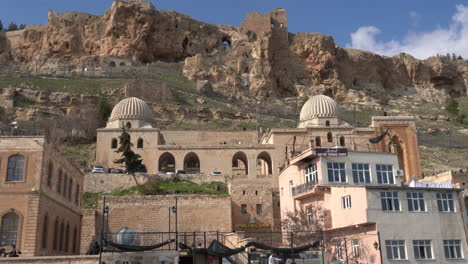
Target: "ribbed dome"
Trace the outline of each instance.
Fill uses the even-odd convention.
[[[338,108],[337,103],[331,98],[327,96],[323,95],[317,95],[310,98],[303,106],[300,113],[300,121],[304,121],[319,117],[336,117]]]
[[[138,98],[134,97],[130,97],[123,100],[118,103],[113,109],[110,117],[109,122],[119,119],[135,119],[140,120],[151,121],[154,117],[153,112],[146,102]]]

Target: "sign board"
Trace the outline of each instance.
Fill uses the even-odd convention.
[[[320,157],[344,157],[348,156],[348,152],[347,148],[316,148],[315,151],[316,155]]]

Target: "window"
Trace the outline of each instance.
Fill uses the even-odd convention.
[[[312,219],[313,221],[312,214],[312,208],[310,207],[306,209],[307,221],[308,225],[312,225]]]
[[[316,145],[317,146],[321,146],[321,139],[318,135],[315,139]]]
[[[112,149],[116,149],[118,144],[118,142],[116,138],[113,138],[111,141],[111,147]]]
[[[415,259],[432,259],[432,252],[431,241],[429,240],[413,240],[413,246]]]
[[[341,242],[335,242],[335,256],[338,260],[343,259],[342,249]]]
[[[399,201],[398,192],[380,192],[381,200],[382,210],[387,211],[400,211],[400,206]]]
[[[47,186],[50,186],[48,187],[52,186],[53,169],[53,165],[52,162],[49,162],[48,170],[47,181]]]
[[[459,240],[443,240],[444,249],[445,257],[448,259],[459,259],[463,258],[461,248],[461,241]]]
[[[144,145],[143,140],[144,139],[139,138],[137,141],[137,148],[143,148]]]
[[[353,249],[352,247],[353,252],[353,256],[355,257],[359,257],[360,254],[359,249],[359,240],[357,239],[352,239],[352,241]]]
[[[379,184],[394,184],[393,167],[392,165],[388,165],[378,164],[376,165],[377,179]]]
[[[352,171],[353,179],[354,183],[371,183],[370,176],[369,164],[357,163],[353,163],[352,166]]]
[[[72,252],[76,253],[78,252],[77,247],[77,238],[78,240],[77,233],[77,226],[75,225],[73,232],[72,250]]]
[[[54,232],[53,245],[53,249],[56,250],[58,245],[59,231],[59,222],[57,217],[54,224]]]
[[[241,204],[241,214],[247,214],[247,205],[245,204]]]
[[[293,180],[289,181],[290,192],[290,196],[292,196],[293,192],[293,181],[291,181]]]
[[[325,125],[325,126],[329,127],[327,126],[330,126],[330,121],[328,120],[326,120]]]
[[[306,183],[317,183],[318,181],[317,167],[316,164],[312,164],[308,166],[305,171],[305,177]]]
[[[71,202],[72,198],[72,194],[73,188],[72,190],[73,185],[73,181],[70,177],[69,182],[68,194],[68,198]]]
[[[10,212],[2,216],[1,220],[0,241],[0,246],[7,246],[16,245],[19,221],[19,215],[14,212]]]
[[[436,195],[438,208],[440,212],[452,212],[456,211],[454,209],[453,197],[451,193],[437,193]]]
[[[341,136],[339,139],[340,146],[345,146],[345,140],[344,136]]]
[[[76,187],[75,198],[75,204],[78,205],[79,205],[80,191],[80,187],[78,183]]]
[[[347,209],[351,208],[351,196],[350,195],[342,197],[342,208]]]
[[[47,248],[47,244],[48,228],[48,217],[46,214],[44,217],[43,227],[42,236],[42,248],[46,249]]]
[[[262,214],[263,210],[262,204],[256,204],[256,211],[257,215],[258,215]]]
[[[60,193],[61,193],[62,177],[62,170],[60,169],[59,171],[57,185],[57,192]]]
[[[64,197],[67,197],[66,191],[67,193],[67,187],[68,179],[66,175],[64,176],[63,191],[62,193]]]
[[[60,225],[59,242],[59,251],[62,251],[63,250],[64,242],[63,244],[64,240],[64,224],[62,220],[62,223]]]
[[[130,129],[131,127],[131,122],[127,122],[126,124],[126,128]]]
[[[404,240],[386,240],[385,243],[386,245],[387,259],[392,260],[404,260],[406,259],[405,242]]]
[[[345,163],[329,162],[327,163],[328,173],[328,178],[329,182],[346,182]]]
[[[327,141],[329,142],[333,142],[333,137],[331,132],[328,132],[327,135]]]
[[[9,157],[8,161],[7,178],[7,182],[12,181],[21,181],[23,180],[24,172],[25,160],[24,156],[20,155],[14,155],[10,157]]]
[[[66,225],[65,234],[64,252],[68,252],[69,248],[69,242],[70,228],[69,224]]]
[[[407,192],[407,194],[408,210],[411,212],[422,212],[426,211],[425,207],[425,203],[424,199],[423,194],[422,192]]]

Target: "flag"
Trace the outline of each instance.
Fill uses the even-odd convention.
[[[384,139],[385,136],[389,134],[387,132],[389,131],[387,131],[378,136],[373,138],[370,138],[369,141],[370,143],[375,144],[379,142]]]

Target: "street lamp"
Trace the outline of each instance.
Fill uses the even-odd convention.
[[[175,200],[175,206],[173,206],[170,208],[173,214],[174,212],[175,216],[175,224],[176,240],[176,250],[178,250],[178,206],[177,208],[178,202],[178,198],[176,195]]]

